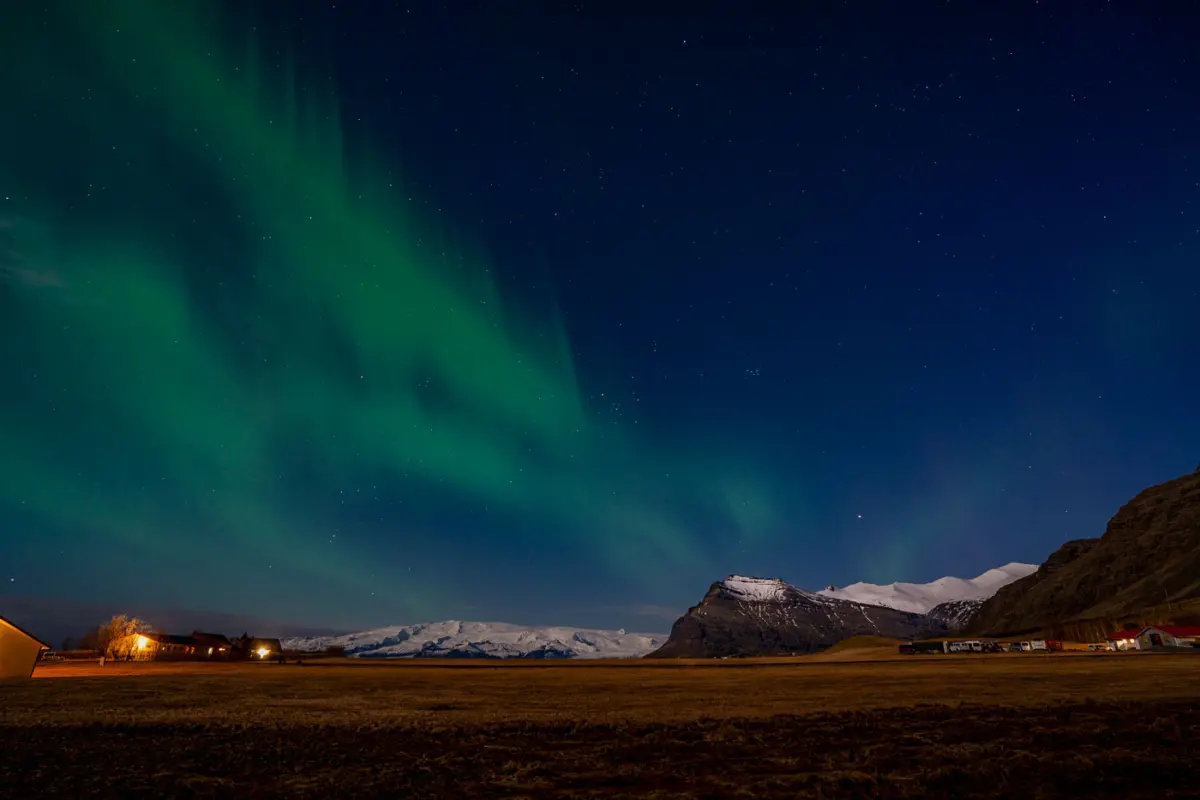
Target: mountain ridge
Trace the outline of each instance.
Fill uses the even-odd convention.
[[[915,638],[947,631],[943,624],[926,616],[885,607],[862,604],[801,589],[779,579],[731,575],[713,583],[699,604],[691,608],[675,622],[666,643],[647,656],[656,658],[687,657],[695,658],[764,655],[801,654],[817,652],[855,635],[870,635],[894,638]]]
[[[988,570],[974,578],[968,579],[946,576],[923,584],[900,582],[882,585],[860,582],[839,588],[831,587],[821,590],[819,594],[872,605],[879,605],[915,613],[927,614],[938,605],[949,602],[984,599],[993,595],[1000,588],[1038,570],[1038,565],[1015,562]]]
[[[853,636],[868,635],[899,639],[913,639],[956,632],[967,626],[989,596],[1002,587],[1038,570],[1038,566],[1013,562],[966,580],[947,576],[925,584],[897,583],[883,585],[860,583],[841,588],[830,586],[814,593],[778,579],[732,574],[712,584],[702,599],[675,622],[666,643],[649,657],[715,657],[815,653]]]
[[[358,658],[430,658],[549,659],[635,658],[646,654],[663,644],[666,637],[660,634],[630,633],[623,629],[613,630],[579,628],[560,626],[523,626],[510,623],[449,621],[383,627],[344,635],[296,637],[283,640],[284,649],[302,652],[320,652],[332,647],[342,648],[347,656]]]

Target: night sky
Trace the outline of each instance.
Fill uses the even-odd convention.
[[[971,576],[1009,561],[1039,562],[1066,539],[1099,535],[1115,509],[1142,488],[1192,470],[1200,459],[1200,90],[1192,4],[1097,2],[786,4],[688,4],[686,16],[609,3],[244,3],[64,0],[6,8],[0,27],[0,562],[6,592],[227,611],[353,628],[454,618],[660,630],[728,572],[782,577],[801,586]]]

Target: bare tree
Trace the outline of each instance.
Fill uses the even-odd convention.
[[[109,658],[121,659],[129,657],[138,647],[141,635],[149,632],[151,628],[149,624],[139,618],[122,615],[117,615],[101,625],[99,632],[99,649]]]

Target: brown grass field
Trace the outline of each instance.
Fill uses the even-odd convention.
[[[888,657],[893,649],[863,642],[812,658],[710,661],[550,662],[357,662],[333,658],[297,664],[59,664],[40,667],[32,680],[0,685],[0,797],[205,797],[786,798],[1200,797],[1200,656],[1119,654]]]

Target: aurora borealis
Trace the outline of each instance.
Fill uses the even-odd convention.
[[[554,531],[561,545],[631,577],[662,562],[695,565],[698,548],[661,489],[652,489],[639,473],[671,470],[671,459],[588,416],[560,319],[507,304],[490,275],[486,256],[454,242],[435,220],[408,212],[377,178],[387,166],[345,156],[329,82],[308,84],[290,68],[264,69],[251,36],[231,47],[218,34],[219,17],[133,1],[106,7],[103,20],[71,19],[87,49],[78,64],[29,64],[45,81],[17,87],[35,97],[70,93],[83,73],[101,87],[11,132],[6,151],[55,150],[78,169],[47,195],[35,164],[17,164],[5,224],[8,243],[5,362],[16,366],[17,427],[6,428],[5,501],[22,525],[47,525],[48,534],[25,544],[36,552],[75,546],[111,576],[128,564],[142,582],[191,602],[215,576],[271,590],[314,582],[340,594],[378,596],[416,615],[439,594],[421,573],[386,578],[356,529],[354,507],[405,494],[477,503],[490,513],[528,518]],[[735,490],[679,464],[679,498],[737,520]],[[418,514],[379,519],[395,546],[438,537],[438,523]],[[235,603],[265,602],[242,589],[234,589]],[[534,549],[539,541],[517,535],[513,546]]]
[[[1126,495],[1200,457],[1182,396],[1197,389],[1195,192],[1135,163],[1110,180],[1049,171],[989,192],[977,188],[1037,148],[983,113],[956,107],[961,131],[944,133],[946,96],[927,95],[925,123],[878,122],[903,139],[926,137],[924,148],[831,145],[766,98],[742,97],[711,54],[683,50],[662,19],[626,36],[632,64],[590,61],[552,42],[555,24],[582,36],[585,21],[490,19],[491,12],[340,11],[303,2],[287,20],[273,6],[117,0],[19,9],[0,25],[0,88],[8,112],[0,129],[0,521],[5,578],[28,593],[50,583],[89,596],[362,625],[461,617],[665,627],[638,609],[684,606],[727,571],[768,572],[799,582],[916,579],[1042,557],[1070,534],[1092,535]],[[1118,185],[1171,211],[1157,216],[1118,195],[1084,199],[1062,215],[1030,204],[1038,183]],[[652,106],[729,109],[728,118],[780,113],[781,138],[748,121],[632,119]],[[801,93],[842,136],[851,112],[822,107],[825,88],[772,73],[760,90]],[[977,172],[924,174],[936,149]],[[1180,165],[1181,152],[1163,142],[1139,158]],[[981,137],[1015,144],[1022,155],[974,152]],[[1130,146],[1115,133],[1080,165]],[[760,156],[721,151],[735,130]],[[617,47],[595,32],[581,53]]]

